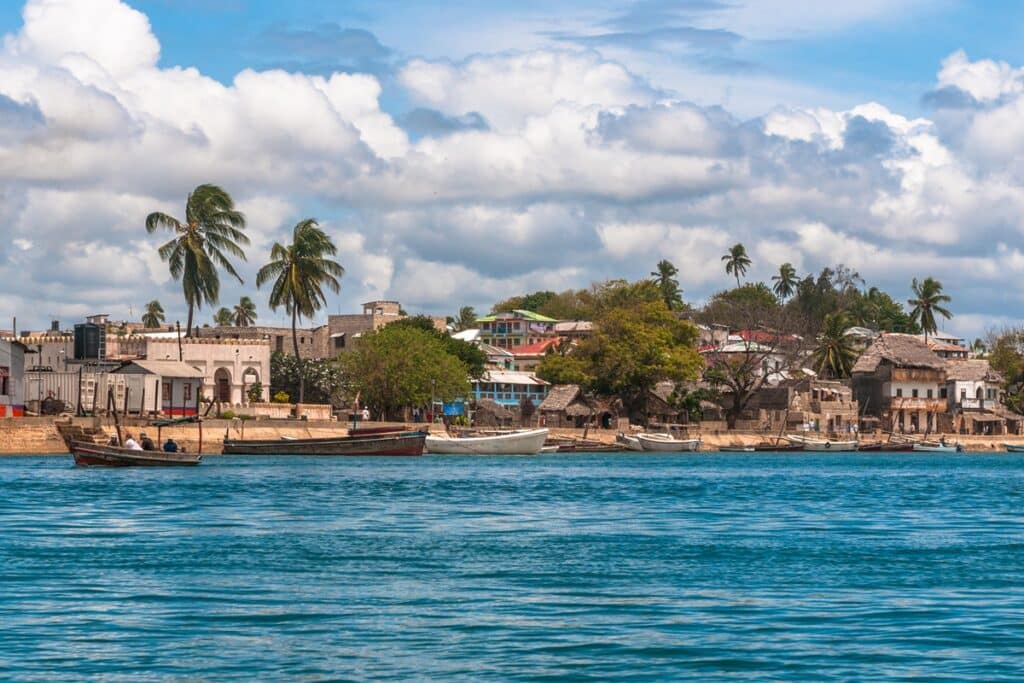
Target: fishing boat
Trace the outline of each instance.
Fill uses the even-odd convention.
[[[801,446],[804,451],[822,452],[835,451],[857,451],[858,441],[817,439],[801,435],[787,435],[785,438],[792,444]]]
[[[426,436],[426,450],[432,454],[487,455],[534,455],[541,452],[549,432],[548,428],[541,428],[486,435],[470,436],[433,435]]]
[[[762,442],[754,446],[754,450],[758,452],[789,452],[802,451],[804,450],[803,446],[799,444],[795,444],[783,441],[778,441],[774,442]]]
[[[619,432],[616,437],[616,443],[623,447],[625,450],[634,451],[643,451],[643,447],[637,437]]]
[[[426,429],[417,431],[398,431],[330,437],[268,440],[224,440],[222,455],[311,455],[334,456],[417,456],[422,455],[428,433]]]
[[[1001,443],[1004,449],[1008,452],[1020,453],[1024,452],[1024,444]]]
[[[891,442],[882,442],[860,443],[856,449],[861,452],[910,452],[914,450],[914,444],[910,442],[900,442],[895,441]]]
[[[138,450],[84,442],[74,442],[71,446],[74,463],[79,466],[127,467],[193,466],[200,464],[202,455],[195,453],[152,451]]]
[[[654,452],[676,452],[697,451],[702,443],[700,439],[678,439],[670,434],[662,433],[641,433],[636,437],[645,452],[649,451]]]
[[[921,442],[913,444],[913,450],[916,452],[943,453],[954,453],[963,452],[963,446],[960,444],[949,444],[942,442]]]

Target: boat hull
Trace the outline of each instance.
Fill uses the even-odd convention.
[[[161,451],[143,451],[75,442],[72,446],[72,455],[77,466],[96,467],[150,467],[191,466],[198,465],[201,461],[201,455],[190,453],[169,453]]]
[[[223,445],[222,454],[227,455],[311,455],[334,456],[419,456],[423,454],[425,441],[428,433],[424,431],[413,431],[308,439],[282,440],[226,440]]]
[[[627,450],[637,452],[643,451],[643,448],[638,439],[634,436],[622,434],[617,435],[617,443]]]
[[[1003,443],[1002,445],[1006,450],[1008,452],[1020,453],[1024,453],[1024,445],[1020,444],[1015,444]]]
[[[490,436],[456,438],[445,436],[427,436],[426,441],[426,449],[430,454],[464,455],[534,455],[541,452],[550,430],[545,428],[523,432]]]
[[[913,446],[913,452],[940,453],[953,453],[962,452],[962,447],[954,445],[948,446],[933,446],[917,444]]]
[[[816,452],[854,451],[858,450],[858,441],[837,441],[813,439],[800,436],[789,436],[785,438],[792,443],[801,447],[803,451]]]
[[[658,438],[642,434],[638,434],[637,439],[645,452],[690,452],[697,451],[702,443],[699,439],[692,439],[682,440],[662,437]]]

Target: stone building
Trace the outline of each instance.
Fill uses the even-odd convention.
[[[203,327],[196,330],[196,337],[201,338],[223,340],[264,340],[269,341],[271,352],[279,352],[289,355],[294,355],[294,342],[291,327],[265,326],[258,325],[241,327],[232,326]],[[328,325],[296,329],[299,351],[303,358],[322,358],[330,355]]]
[[[853,393],[864,414],[878,418],[883,429],[911,433],[937,432],[940,427],[939,422],[941,416],[946,414],[948,401],[947,374],[947,361],[937,356],[921,338],[913,335],[889,333],[879,337],[857,361],[852,370]]]
[[[240,405],[248,402],[247,393],[252,384],[259,383],[262,388],[262,401],[269,401],[271,343],[265,339],[237,339],[183,338],[181,342],[181,361],[201,371],[204,397],[232,405]],[[179,360],[179,348],[177,339],[156,338],[148,340],[146,360]]]

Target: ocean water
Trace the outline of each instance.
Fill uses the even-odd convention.
[[[677,456],[573,455],[509,458],[426,457],[417,459],[209,458],[198,469],[75,469],[68,458],[0,459],[0,679],[21,681],[334,680],[1023,680],[1024,676],[1024,458],[1016,455],[690,454]]]

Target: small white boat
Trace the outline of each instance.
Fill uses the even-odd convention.
[[[486,436],[456,437],[445,435],[430,435],[426,437],[426,448],[429,453],[436,454],[485,455],[534,455],[541,452],[549,432],[548,428],[541,428]]]
[[[947,453],[956,453],[964,451],[962,445],[958,444],[952,444],[927,442],[915,443],[913,447],[914,452]]]
[[[619,433],[616,438],[617,443],[631,451],[642,451],[644,450],[638,438],[634,436],[623,434],[625,433]]]
[[[1008,452],[1020,453],[1024,452],[1024,444],[1003,443],[1002,445],[1006,450]]]
[[[719,452],[755,452],[756,448],[754,446],[738,445],[725,445],[718,448]]]
[[[678,439],[669,434],[659,433],[641,433],[636,437],[644,451],[661,452],[678,452],[697,451],[702,443],[700,439]]]
[[[839,451],[856,451],[858,446],[858,441],[835,441],[824,439],[817,439],[799,435],[787,435],[785,438],[791,443],[801,446],[806,451],[818,452]]]
[[[540,451],[541,454],[558,453],[559,451],[559,446],[555,445],[550,446],[543,446]]]

